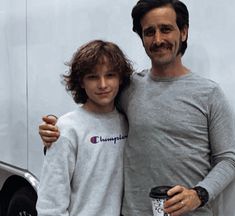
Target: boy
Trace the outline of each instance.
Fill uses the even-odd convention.
[[[52,147],[48,149],[43,165],[38,196],[37,209],[39,216],[47,215],[94,216],[100,215],[105,216],[120,216],[121,201],[123,186],[123,150],[125,141],[127,137],[127,124],[124,116],[117,111],[115,107],[116,103],[116,98],[119,94],[130,82],[130,75],[133,70],[130,63],[118,46],[112,43],[99,40],[95,40],[88,43],[81,47],[75,54],[70,64],[70,70],[68,75],[64,75],[64,79],[67,91],[70,91],[75,102],[83,105],[77,107],[77,109],[62,116],[58,121],[57,125],[60,130],[60,137],[56,143]]]

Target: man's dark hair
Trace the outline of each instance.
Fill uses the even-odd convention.
[[[84,88],[81,86],[85,75],[94,72],[95,65],[106,63],[110,65],[112,71],[117,72],[119,75],[121,82],[119,89],[118,96],[123,89],[130,83],[130,75],[132,74],[133,70],[131,62],[127,58],[120,48],[114,43],[100,40],[94,40],[82,46],[75,52],[71,61],[66,64],[69,68],[68,74],[63,75],[63,80],[67,91],[71,92],[73,98],[76,103],[80,103],[84,104],[87,101],[88,97],[86,93]],[[108,61],[103,61],[105,57]],[[115,103],[116,105],[116,98]]]
[[[182,2],[178,0],[139,0],[132,10],[133,27],[133,31],[137,33],[140,37],[142,40],[142,33],[141,20],[146,13],[155,8],[162,7],[168,5],[169,5],[175,10],[176,14],[176,21],[178,28],[179,28],[181,32],[185,27],[189,27],[189,15],[188,10],[185,4]],[[187,47],[187,37],[186,40],[182,43],[180,52],[182,56],[183,55]]]

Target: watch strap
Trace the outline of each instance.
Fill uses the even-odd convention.
[[[195,186],[197,187],[191,188],[195,190],[201,202],[201,203],[199,207],[203,207],[208,201],[209,200],[209,196],[208,191],[204,188],[200,186]]]

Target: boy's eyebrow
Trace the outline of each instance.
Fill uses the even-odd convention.
[[[88,72],[84,74],[84,76],[91,75],[93,75],[97,73],[93,71],[90,72]]]

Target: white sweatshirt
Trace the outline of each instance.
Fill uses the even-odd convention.
[[[106,114],[97,114],[87,111],[80,107],[74,111],[66,114],[59,119],[57,124],[60,130],[61,135],[57,142],[48,149],[44,162],[41,175],[37,206],[38,216],[63,216],[67,215],[74,216],[95,216],[99,215],[106,216],[120,216],[121,201],[123,188],[123,150],[127,135],[127,124],[124,116],[116,111]]]

